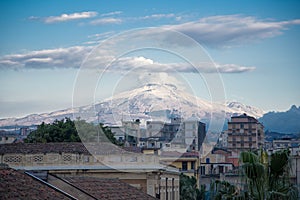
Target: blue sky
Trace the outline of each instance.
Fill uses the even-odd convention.
[[[42,113],[72,107],[72,97],[80,64],[101,41],[115,35],[134,29],[151,27],[164,28],[181,32],[199,43],[216,64],[224,84],[226,100],[234,100],[260,108],[266,111],[273,110],[277,111],[288,109],[292,104],[300,105],[299,79],[300,71],[299,63],[300,41],[300,1],[230,1],[99,1],[59,1],[47,0],[39,1],[35,0],[17,1],[0,1],[1,12],[0,17],[0,45],[0,117],[18,117],[33,113]],[[182,60],[158,51],[148,52],[144,51],[130,54],[124,57],[114,72],[108,73],[96,96],[100,100],[110,95],[112,89],[122,77],[130,64],[140,66],[146,63],[150,70],[171,66],[185,77],[198,96],[209,99],[210,95],[203,81],[191,71],[190,67],[182,64]],[[214,74],[203,66],[199,66],[201,72],[204,76]],[[131,86],[127,79],[122,84],[126,83]],[[164,74],[171,72],[163,69]]]

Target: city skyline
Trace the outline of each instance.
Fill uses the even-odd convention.
[[[80,66],[84,60],[95,47],[112,36],[116,37],[126,31],[137,30],[143,28],[154,27],[173,30],[182,33],[201,45],[208,56],[214,61],[222,79],[226,100],[235,100],[268,111],[277,111],[288,110],[293,104],[300,106],[300,97],[298,76],[300,73],[298,52],[300,47],[300,21],[299,2],[292,1],[278,2],[266,1],[244,2],[242,6],[236,1],[223,1],[205,2],[201,1],[179,2],[165,2],[153,1],[149,2],[131,1],[113,3],[106,1],[81,1],[70,3],[58,1],[11,1],[0,3],[2,9],[0,22],[2,27],[0,40],[1,44],[0,53],[0,89],[1,95],[0,118],[11,117],[20,117],[28,114],[48,112],[72,107],[72,97]],[[129,66],[139,66],[147,64],[155,73],[158,68],[163,69],[158,76],[171,81],[175,80],[168,67],[176,71],[186,79],[192,89],[197,88],[194,94],[205,99],[209,99],[210,95],[203,80],[199,80],[191,68],[182,64],[181,60],[164,52],[155,51],[140,54],[133,53],[121,58],[118,64],[108,77],[97,100],[101,100],[110,96],[112,88],[116,85]],[[204,66],[199,66],[199,72],[205,76],[215,74]],[[132,87],[127,80],[123,80],[129,88]],[[148,81],[154,81],[143,77],[138,78]]]

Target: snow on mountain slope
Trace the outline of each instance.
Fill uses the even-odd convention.
[[[226,102],[226,106],[233,112],[237,113],[238,114],[243,113],[247,113],[247,114],[256,118],[262,117],[265,112],[262,110],[261,109],[246,105],[243,104],[239,102],[234,102],[234,101],[232,102]]]
[[[236,102],[228,102],[223,104],[219,103],[213,103],[190,94],[182,90],[171,84],[148,84],[138,88],[118,94],[94,105],[62,110],[50,113],[28,115],[26,117],[17,119],[13,118],[0,120],[0,126],[9,125],[26,125],[39,124],[43,121],[49,123],[57,119],[61,119],[65,117],[75,118],[80,117],[89,121],[96,121],[98,120],[106,124],[115,125],[120,124],[122,119],[127,120],[139,119],[143,122],[147,120],[168,120],[171,114],[175,113],[179,114],[186,119],[192,116],[200,119],[205,122],[209,122],[213,118],[230,118],[230,116],[244,113],[256,117],[260,117],[264,114],[262,110]]]

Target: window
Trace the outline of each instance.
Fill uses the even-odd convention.
[[[182,164],[182,171],[187,171],[187,161],[183,161]]]
[[[240,128],[243,129],[244,129],[244,124],[240,124]]]
[[[229,172],[228,171],[228,167],[226,165],[225,167],[225,173]]]
[[[224,173],[224,166],[218,166],[219,168],[219,173]]]
[[[205,175],[205,166],[201,166],[200,169],[200,173],[201,175]]]
[[[210,163],[210,158],[206,158],[206,163]]]
[[[191,161],[191,169],[194,170],[195,168],[195,161]]]

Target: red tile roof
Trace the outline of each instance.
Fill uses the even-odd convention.
[[[0,200],[11,199],[28,199],[37,200],[42,199],[40,200],[51,199],[70,199],[70,198],[48,186],[42,183],[26,174],[22,171],[18,171],[8,168],[10,169],[0,169]]]
[[[23,154],[30,154],[49,153],[63,153],[61,152],[68,153],[69,153],[89,154],[89,152],[88,151],[82,143],[13,143],[11,144],[4,144],[0,145],[0,154],[16,153]]]
[[[92,177],[86,177],[88,176],[81,177],[77,176],[74,176],[70,177],[63,177],[64,180],[68,182],[74,186],[83,190],[98,199],[113,200],[127,200],[131,199],[140,200],[152,200],[157,199],[132,186],[119,180],[120,179],[108,179]]]

